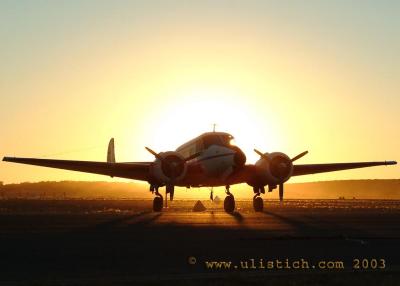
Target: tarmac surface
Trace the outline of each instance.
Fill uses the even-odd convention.
[[[319,285],[324,281],[331,285],[351,284],[374,285],[398,285],[400,278],[400,201],[346,200],[289,200],[281,204],[277,201],[265,201],[263,213],[254,213],[251,201],[239,201],[233,214],[224,213],[222,203],[203,202],[206,208],[204,212],[192,212],[195,201],[175,201],[160,213],[151,212],[151,201],[147,201],[23,200],[2,200],[0,206],[0,285],[156,285],[160,284],[189,285],[241,285],[245,284],[304,285]],[[296,260],[305,265],[305,260],[308,267],[297,268]],[[231,262],[229,269],[225,268],[220,262]]]

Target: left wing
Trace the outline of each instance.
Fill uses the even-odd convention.
[[[365,162],[343,163],[337,163],[315,164],[311,164],[293,165],[293,172],[292,176],[306,175],[311,174],[319,173],[336,171],[343,170],[360,168],[376,166],[385,165],[394,165],[398,163],[395,161],[385,161],[381,162]]]
[[[381,162],[364,162],[342,163],[311,164],[293,165],[293,171],[292,176],[296,176],[327,172],[328,172],[368,167],[384,165],[394,165],[398,163],[395,161],[385,161]],[[229,184],[247,183],[251,185],[256,185],[258,180],[257,176],[258,170],[256,165],[249,164],[244,166],[234,172],[228,177],[227,182]]]
[[[11,162],[55,168],[90,173],[105,175],[113,177],[118,177],[145,181],[149,181],[149,168],[152,162],[140,162],[124,163],[106,162],[84,161],[61,160],[47,159],[26,158],[8,157],[4,157],[3,161]]]

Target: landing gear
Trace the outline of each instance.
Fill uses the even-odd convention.
[[[156,190],[156,196],[153,201],[153,211],[156,212],[161,212],[163,207],[163,199],[162,195],[158,193],[158,190]]]
[[[161,194],[158,191],[159,186],[154,184],[150,184],[150,191],[151,193],[155,193],[156,196],[153,201],[153,211],[157,212],[161,212],[163,207],[163,198]]]
[[[235,203],[234,196],[232,194],[228,194],[224,201],[224,209],[227,213],[231,213],[234,212],[235,207]]]
[[[224,209],[227,213],[231,213],[234,212],[235,208],[235,201],[234,197],[230,192],[229,190],[230,186],[228,185],[227,184],[226,189],[227,197],[225,198],[224,203]]]
[[[253,207],[255,212],[262,212],[263,210],[263,199],[261,198],[261,194],[265,194],[265,190],[264,186],[253,186],[253,191],[255,195],[254,194],[253,201]]]
[[[283,200],[284,190],[284,186],[283,184],[279,184],[279,196],[280,204],[282,204]]]
[[[253,205],[255,212],[262,212],[263,210],[263,199],[261,198],[259,193],[257,194],[253,197]]]

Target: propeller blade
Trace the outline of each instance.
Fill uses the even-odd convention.
[[[144,148],[158,159],[162,161],[162,157],[157,153],[151,149],[147,147]]]
[[[267,160],[269,159],[267,155],[256,149],[253,150],[261,157]]]
[[[185,162],[186,162],[198,157],[198,155],[199,157],[201,153],[199,152],[197,153],[196,153],[186,158],[185,157]]]
[[[308,151],[305,151],[301,153],[291,159],[292,163],[293,162],[301,158],[307,154],[308,154]]]

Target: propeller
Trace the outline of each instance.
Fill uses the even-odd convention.
[[[161,161],[161,166],[164,173],[173,181],[178,177],[183,170],[184,166],[184,163],[193,159],[199,156],[200,154],[201,153],[196,153],[184,159],[183,159],[177,155],[172,154],[165,156],[161,156],[161,154],[156,152],[153,150],[147,147],[144,148],[153,155],[155,156],[155,158]]]
[[[301,158],[307,154],[308,154],[308,151],[305,151],[301,153],[291,159],[292,163],[293,162]]]
[[[261,157],[267,160],[269,160],[268,153],[263,153],[260,151],[256,149],[254,149],[255,153],[256,153]],[[293,162],[301,158],[307,154],[308,154],[308,151],[305,151],[301,153],[291,159],[292,163]]]
[[[278,176],[279,177],[285,174],[285,171],[287,167],[286,163],[277,161],[276,164],[271,164],[272,166],[276,165],[276,167],[271,167],[271,172]],[[255,153],[257,153],[262,158],[266,160],[270,163],[271,163],[271,159],[268,155],[268,153],[263,153],[256,149],[254,149]],[[303,152],[290,159],[291,163],[301,158],[307,154],[308,154],[308,150]],[[281,203],[283,200],[284,191],[284,187],[283,183],[279,185],[279,199]]]
[[[268,153],[263,153],[260,151],[256,149],[254,149],[255,153],[256,153],[261,157],[267,160],[269,160],[268,155]]]
[[[170,199],[172,202],[174,195],[174,183],[177,177],[178,177],[184,172],[185,164],[186,162],[195,158],[201,154],[199,153],[193,154],[187,158],[183,159],[180,154],[172,152],[163,156],[162,155],[147,147],[144,148],[161,162],[161,167],[163,174],[171,180],[166,184],[166,207],[167,205],[167,194],[170,193]]]
[[[144,148],[158,159],[161,161],[164,161],[164,158],[157,153],[153,150],[147,147]],[[184,159],[184,162],[186,162],[198,157],[201,153],[199,152],[194,154],[193,154],[190,156]]]
[[[161,161],[163,161],[163,158],[157,153],[151,149],[147,147],[144,148],[158,159]]]

